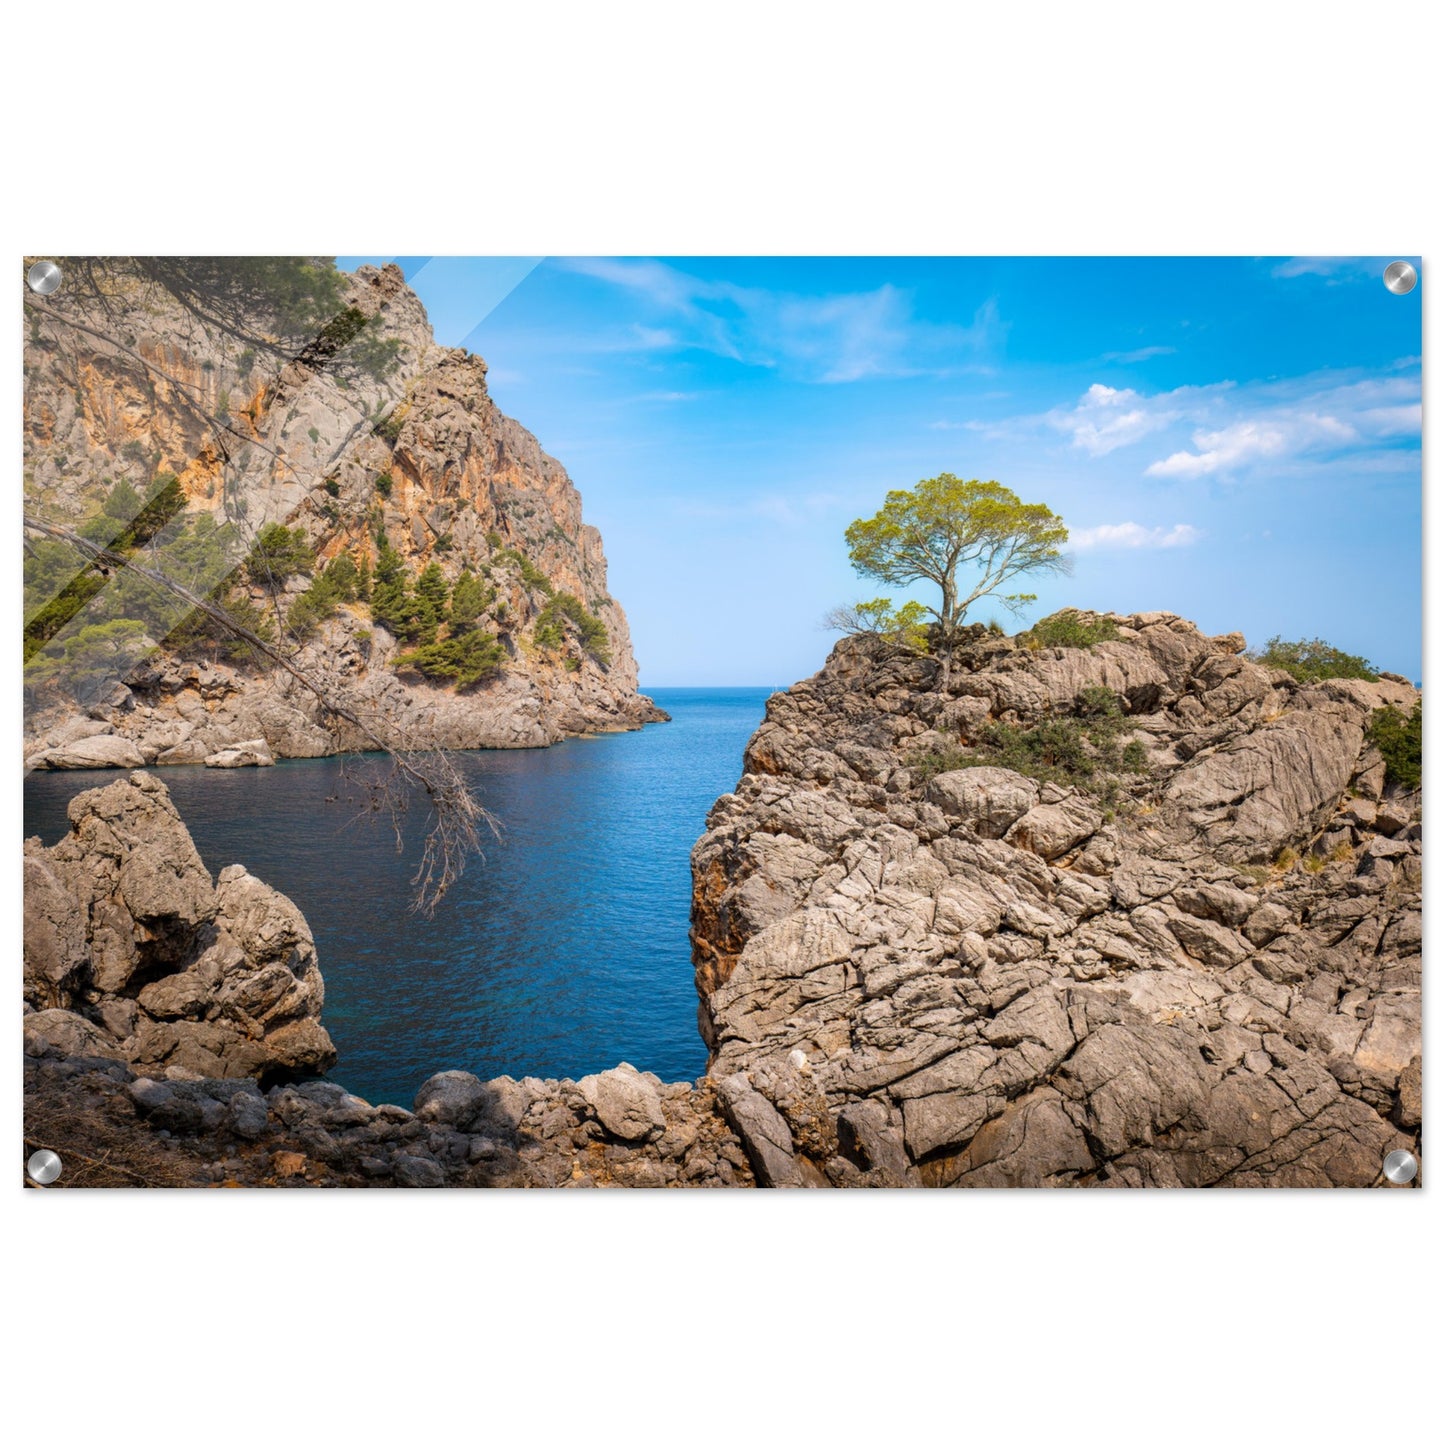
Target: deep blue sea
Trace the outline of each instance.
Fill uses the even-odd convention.
[[[674,720],[636,732],[569,741],[547,749],[457,754],[477,793],[504,828],[428,920],[409,910],[424,809],[408,823],[408,847],[399,856],[390,825],[357,821],[355,776],[382,763],[365,759],[288,760],[269,769],[211,770],[196,766],[157,769],[211,873],[235,861],[296,901],[313,928],[326,987],[323,1019],[341,1055],[330,1077],[370,1101],[410,1105],[420,1082],[441,1069],[464,1069],[481,1076],[578,1077],[625,1061],[670,1081],[694,1079],[704,1069],[688,936],[691,884],[689,854],[715,798],[737,786],[745,743],[761,721],[769,688],[656,690],[651,694]],[[24,784],[24,832],[53,844],[67,829],[65,807],[74,793],[115,780],[112,772],[32,773]]]

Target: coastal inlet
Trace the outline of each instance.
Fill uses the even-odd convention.
[[[545,749],[457,754],[469,780],[504,828],[429,920],[410,912],[410,881],[425,823],[420,806],[406,824],[406,848],[398,855],[390,825],[358,818],[362,779],[383,760],[357,757],[283,761],[273,768],[230,770],[170,766],[159,771],[211,874],[235,862],[293,899],[312,927],[325,980],[325,1022],[340,1058],[328,1077],[370,1101],[411,1106],[419,1082],[441,1070],[462,1069],[487,1079],[500,1075],[580,1078],[626,1061],[665,1080],[693,1080],[705,1070],[688,936],[691,889],[689,853],[715,800],[737,784],[745,743],[761,721],[769,689],[657,689],[655,696],[674,722],[636,732],[572,740]],[[30,774],[24,786],[24,833],[53,844],[65,833],[69,798],[118,775],[81,771]]]

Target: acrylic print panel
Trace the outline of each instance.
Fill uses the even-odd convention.
[[[25,258],[25,1150],[36,1186],[1383,1187],[1414,1181],[1421,1129],[1420,292],[1387,289],[1380,259]]]

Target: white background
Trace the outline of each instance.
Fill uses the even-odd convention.
[[[1440,319],[1428,284],[1441,226],[1437,54],[1424,4],[1000,5],[949,10],[921,4],[554,4],[530,7],[184,5],[30,8],[6,26],[6,250],[18,296],[21,253],[1035,253],[1423,254],[1427,330]],[[53,1440],[910,1438],[1297,1440],[1424,1437],[1438,1420],[1439,1190],[1320,1194],[774,1196],[341,1193],[72,1194],[21,1189],[18,1168],[3,1204],[9,1414],[27,1436]],[[19,587],[13,569],[4,594],[8,818],[19,808]],[[2,880],[13,998],[19,987],[19,839],[13,821]],[[6,457],[18,461],[19,325],[7,356]],[[18,1027],[7,1036],[10,1138],[20,1136]],[[1440,556],[1439,508],[1426,506],[1429,547]],[[1360,577],[1359,606],[1389,579]],[[1427,412],[1439,415],[1439,384],[1429,369]],[[1428,688],[1438,651],[1427,630]]]

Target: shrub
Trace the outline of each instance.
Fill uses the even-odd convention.
[[[472,626],[487,606],[495,599],[497,589],[487,587],[468,569],[464,569],[458,578],[452,593],[450,620],[453,631],[459,631]]]
[[[1268,640],[1264,646],[1248,653],[1250,659],[1260,664],[1283,669],[1298,680],[1307,683],[1337,678],[1375,680],[1378,674],[1364,657],[1345,653],[1319,638],[1286,641],[1277,635]]]
[[[1392,706],[1374,710],[1367,731],[1367,737],[1379,750],[1385,762],[1387,781],[1410,790],[1420,788],[1422,779],[1422,700],[1417,699],[1408,717]]]
[[[389,472],[385,472],[378,475],[375,480],[375,489],[383,498],[390,499],[393,488],[393,478]]]
[[[326,479],[324,483],[324,487],[326,491],[331,497],[336,498],[340,496],[340,484],[338,478],[332,477]]]
[[[581,646],[603,665],[610,663],[610,646],[605,624],[574,595],[564,592],[555,594],[540,614],[534,629],[534,640],[542,647],[557,648],[565,644],[568,622],[576,631]]]
[[[270,523],[262,528],[244,565],[249,579],[257,585],[275,586],[298,574],[310,574],[315,558],[303,527],[292,529],[280,523]]]
[[[1018,639],[1026,648],[1053,647],[1090,648],[1100,642],[1114,640],[1118,637],[1117,624],[1103,617],[1092,623],[1085,623],[1076,609],[1065,609],[1039,621]]]
[[[485,632],[472,631],[460,635],[433,642],[397,657],[397,666],[410,668],[431,679],[450,680],[460,690],[500,671],[507,656],[505,648],[493,637]]]
[[[553,595],[554,588],[549,578],[537,568],[525,554],[512,547],[498,552],[496,561],[511,561],[516,563],[523,583],[528,589],[540,591],[549,597]]]

